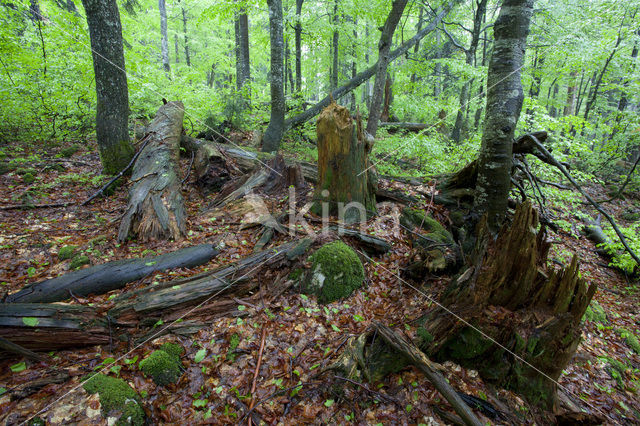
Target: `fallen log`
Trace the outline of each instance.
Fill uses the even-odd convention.
[[[179,318],[187,319],[180,315],[187,309],[213,297],[228,291],[235,291],[240,284],[245,283],[259,271],[261,266],[275,263],[285,260],[288,254],[296,248],[298,242],[294,241],[279,246],[275,248],[255,253],[229,265],[191,277],[165,283],[124,294],[114,300],[115,305],[109,312],[109,316],[121,325],[134,325],[143,318],[161,317],[164,321]],[[253,285],[243,290],[248,291]]]
[[[357,239],[363,247],[364,251],[371,255],[378,255],[386,253],[391,250],[391,244],[383,239],[363,233],[359,231],[342,227],[330,227],[340,235],[344,235]]]
[[[380,122],[379,127],[388,127],[390,132],[394,130],[403,130],[411,132],[417,132],[428,129],[431,127],[435,127],[435,125],[431,125],[424,123],[400,122]]]
[[[13,343],[34,351],[49,351],[84,346],[99,345],[109,343],[110,335],[106,321],[97,314],[95,310],[89,307],[73,305],[18,303],[0,304],[0,337],[8,339]]]
[[[59,277],[47,280],[27,286],[17,292],[7,296],[4,302],[13,303],[48,303],[66,300],[74,296],[86,296],[90,294],[102,294],[123,287],[128,283],[144,277],[154,272],[177,268],[190,268],[204,264],[218,254],[218,250],[211,244],[203,244],[196,246],[182,249],[174,252],[161,255],[135,259],[130,259],[114,261],[69,273]]]
[[[135,163],[131,180],[133,184],[129,192],[129,201],[118,232],[118,240],[122,242],[130,236],[136,236],[145,241],[152,239],[180,239],[185,233],[185,214],[183,198],[180,192],[179,165],[179,146],[181,137],[184,108],[180,101],[166,103],[159,109],[155,119],[147,129],[151,136],[146,146]]]

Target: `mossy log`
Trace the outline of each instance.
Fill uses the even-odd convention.
[[[108,343],[110,334],[106,322],[91,307],[53,304],[13,303],[9,304],[0,304],[0,336],[20,346],[35,351],[47,351],[65,349],[69,348],[104,344]]]
[[[315,188],[314,203],[311,210],[318,215],[329,214],[333,215],[338,214],[347,222],[357,222],[366,220],[367,216],[376,211],[375,190],[375,183],[371,173],[368,155],[371,148],[371,141],[366,140],[359,117],[357,121],[357,131],[348,109],[332,102],[320,115],[317,121],[318,153],[318,181]],[[353,203],[351,208],[348,203]]]
[[[262,267],[287,260],[287,255],[296,248],[298,241],[293,241],[274,248],[255,253],[235,262],[212,271],[208,271],[192,277],[168,282],[124,294],[114,300],[115,305],[109,312],[109,316],[121,325],[134,325],[143,320],[149,320],[152,324],[159,319],[168,320],[180,317],[186,311],[205,300],[229,293],[247,292],[254,288],[256,284],[251,282],[251,278],[263,270]],[[215,309],[202,306],[197,310],[191,310],[189,315],[185,319],[202,315],[215,315],[220,313],[217,308],[223,311],[234,308],[238,303],[232,302],[229,304],[222,304]]]
[[[135,163],[131,179],[133,183],[129,192],[129,201],[118,232],[118,241],[124,241],[130,236],[136,236],[144,241],[151,239],[170,239],[178,240],[185,235],[185,213],[183,197],[180,192],[179,150],[184,112],[184,107],[180,101],[166,103],[158,111],[154,120],[148,128],[151,138]]]
[[[46,303],[66,300],[74,296],[86,296],[90,294],[103,294],[116,289],[124,287],[127,283],[137,280],[157,271],[183,267],[194,267],[205,263],[212,259],[219,251],[210,244],[203,244],[193,247],[189,247],[167,254],[136,259],[129,259],[114,261],[69,273],[62,276],[30,285],[17,292],[7,296],[4,302],[13,303]]]
[[[423,346],[427,353],[438,359],[449,359],[478,370],[484,378],[520,393],[533,403],[550,409],[556,404],[556,381],[576,350],[581,336],[580,322],[596,290],[596,284],[587,285],[580,275],[577,257],[573,258],[570,267],[556,270],[546,262],[549,248],[544,227],[538,231],[538,214],[528,201],[518,206],[512,223],[503,227],[494,243],[483,220],[479,223],[476,249],[470,257],[473,265],[448,287],[442,300],[444,307],[466,320],[466,325],[437,307],[426,315],[424,335],[433,336]]]

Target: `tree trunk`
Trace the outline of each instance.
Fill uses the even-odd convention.
[[[301,18],[302,5],[304,0],[296,0],[296,15],[295,38],[295,56],[296,62],[295,66],[296,70],[296,82],[295,91],[299,93],[302,89],[302,79],[301,62],[302,58],[301,47],[302,27]]]
[[[332,57],[332,65],[330,75],[330,91],[334,91],[338,86],[338,76],[339,72],[338,68],[339,64],[339,33],[337,27],[339,23],[338,8],[338,0],[335,0],[334,4],[333,13],[333,24],[334,28],[331,47]]]
[[[122,29],[116,0],[83,0],[90,36],[95,76],[97,101],[96,112],[96,133],[99,151],[104,173],[109,174],[114,174],[125,168],[134,154],[134,149],[130,142],[128,130],[128,118],[129,114],[128,93],[122,39]]]
[[[174,33],[174,37],[175,55],[175,61],[177,65],[179,62],[179,48],[178,37],[177,32],[175,35]]]
[[[386,20],[383,28],[378,46],[378,57],[376,73],[373,92],[367,125],[366,132],[370,135],[375,138],[381,114],[383,97],[386,80],[388,64],[392,61],[390,51],[394,32],[406,6],[408,0],[393,0],[391,10]]]
[[[238,12],[235,23],[236,39],[236,80],[238,90],[241,90],[245,83],[250,80],[250,63],[249,40],[248,28],[249,29],[247,10],[243,6]]]
[[[160,107],[153,122],[148,127],[149,141],[134,165],[132,179],[134,183],[129,192],[129,202],[118,231],[118,241],[124,241],[130,236],[137,236],[144,241],[151,239],[180,239],[185,233],[185,215],[184,204],[180,189],[179,151],[184,113],[182,102],[174,101]]]
[[[593,88],[592,93],[586,105],[584,116],[584,121],[588,120],[589,114],[593,107],[597,98],[599,90],[601,83],[610,63],[617,51],[620,44],[622,40],[622,36],[620,32],[619,33],[615,45],[612,51],[606,60],[604,66],[599,74],[595,84]]]
[[[418,21],[416,25],[416,32],[419,33],[421,29],[423,22],[424,6],[420,3]],[[414,48],[414,54],[417,55],[419,51],[420,46],[420,42],[417,42]],[[415,83],[416,81],[416,75],[414,71],[411,75],[410,79],[411,83]],[[438,40],[436,40],[436,45],[438,44]],[[438,97],[437,93],[435,96]]]
[[[65,349],[75,347],[100,345],[109,343],[110,333],[105,320],[98,316],[93,308],[82,306],[55,304],[8,303],[0,305],[0,337],[5,338],[13,343],[34,351],[47,351]]]
[[[390,107],[393,102],[393,90],[392,86],[393,82],[391,77],[387,72],[387,76],[384,89],[384,94],[383,109],[380,118],[380,122],[385,122],[390,121]]]
[[[563,112],[563,116],[570,116],[575,114],[575,107],[577,94],[576,87],[577,71],[574,71],[569,74],[571,79],[567,91],[567,98],[565,107]]]
[[[186,65],[190,67],[191,66],[190,55],[187,27],[187,16],[186,11],[184,7],[182,7],[183,32],[184,34],[184,45],[185,57]]]
[[[365,221],[370,214],[376,212],[375,191],[375,185],[369,169],[368,155],[371,149],[370,140],[366,140],[358,116],[357,130],[354,126],[348,109],[341,106],[334,102],[322,112],[317,122],[318,154],[318,182],[315,188],[314,203],[311,209],[314,213],[324,216],[337,214],[340,219],[350,223]]]
[[[190,247],[166,254],[137,259],[129,259],[114,261],[69,273],[65,275],[30,285],[17,292],[6,296],[5,303],[48,303],[66,300],[74,296],[86,296],[92,294],[103,294],[123,287],[128,283],[140,279],[157,271],[178,268],[190,268],[206,263],[218,253],[217,249],[208,243],[194,247]]]
[[[505,225],[494,243],[486,222],[481,222],[478,243],[471,257],[475,264],[449,285],[442,302],[449,312],[455,312],[464,317],[464,324],[451,315],[443,315],[439,307],[427,314],[425,328],[434,340],[422,344],[428,354],[440,360],[449,359],[471,368],[476,368],[485,379],[519,392],[531,402],[550,409],[555,405],[557,380],[577,348],[581,337],[580,322],[596,290],[595,283],[588,286],[580,275],[576,256],[567,269],[548,269],[547,255],[551,244],[547,241],[544,227],[537,233],[538,217],[536,210],[527,202],[518,206],[512,225]]]
[[[160,21],[161,33],[161,54],[164,71],[169,74],[171,70],[170,68],[168,43],[167,24],[166,4],[165,0],[158,0],[159,2]]]
[[[512,149],[515,130],[521,110],[524,97],[521,81],[520,70],[524,62],[526,42],[533,8],[533,0],[505,0],[494,26],[495,42],[488,73],[488,90],[485,123],[479,160],[479,171],[476,189],[475,208],[478,215],[487,214],[490,229],[495,232],[500,228],[507,209],[507,202],[511,184]]]
[[[263,137],[263,142],[262,151],[267,152],[273,152],[278,150],[285,130],[285,118],[286,106],[283,88],[284,84],[283,55],[284,57],[283,22],[282,0],[267,0],[269,9],[270,47],[271,54],[270,65],[271,69],[269,78],[270,82],[271,106],[271,112],[270,121]]]
[[[331,99],[337,100],[361,85],[375,75],[378,68],[377,63],[360,73],[346,83],[318,102],[312,107],[300,114],[287,120],[286,125],[288,129],[299,125],[307,121],[318,114],[331,103]],[[432,32],[447,14],[454,6],[461,2],[461,0],[451,0],[439,10],[435,14],[435,16],[431,23],[410,39],[404,42],[400,47],[389,53],[389,62],[391,62],[404,54],[420,40],[425,37],[428,33]]]

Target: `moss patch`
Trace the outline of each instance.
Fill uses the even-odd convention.
[[[636,354],[640,354],[640,342],[635,334],[630,331],[621,328],[615,331],[624,339],[626,343]]]
[[[26,167],[28,168],[17,168],[15,171],[16,174],[22,176],[30,174],[31,175],[35,175],[37,174],[37,170],[36,169],[31,167]]]
[[[171,356],[176,362],[176,363],[180,363],[180,358],[184,351],[183,347],[177,344],[168,342],[162,345],[159,349],[165,352]]]
[[[431,244],[434,242],[448,244],[453,244],[454,240],[450,232],[445,229],[440,223],[431,217],[425,214],[425,212],[419,209],[404,208],[402,214],[400,221],[402,225],[410,229],[418,227],[430,233],[424,237],[424,243]],[[417,240],[420,245],[423,239],[421,238]]]
[[[70,246],[65,246],[61,247],[58,253],[58,257],[61,261],[69,259],[73,257],[78,247],[79,246],[72,245],[68,245]]]
[[[29,173],[27,173],[22,177],[23,183],[28,184],[34,183],[36,179],[35,176]]]
[[[356,289],[361,287],[364,281],[364,268],[355,251],[341,241],[335,241],[320,247],[309,259],[313,264],[303,284],[303,291],[317,295],[320,303],[329,303],[348,296]]]
[[[585,313],[583,317],[583,320],[605,324],[608,322],[606,314],[604,310],[600,304],[596,301],[592,300]]]
[[[74,257],[69,265],[70,269],[76,269],[84,265],[90,264],[90,260],[88,256],[84,255],[79,255]]]
[[[234,363],[236,356],[234,352],[237,348],[239,346],[240,340],[241,340],[239,335],[235,333],[230,336],[229,344],[229,348],[227,354],[227,359]]]
[[[163,350],[157,350],[153,352],[146,358],[140,362],[140,369],[146,375],[151,376],[153,380],[157,385],[164,386],[177,381],[181,374],[181,365],[179,359],[179,355],[175,355],[174,349],[170,348],[168,349],[174,353],[170,354]]]
[[[119,416],[116,425],[144,425],[145,414],[141,406],[141,399],[137,392],[128,385],[124,380],[99,374],[90,378],[83,384],[83,388],[90,394],[99,393],[102,414],[105,418],[110,417]]]
[[[60,151],[60,155],[65,158],[68,158],[72,156],[82,148],[79,144],[75,144],[63,149]]]
[[[99,146],[100,156],[103,167],[103,173],[109,175],[114,175],[118,173],[128,165],[135,152],[133,145],[128,141],[122,141],[107,148]]]

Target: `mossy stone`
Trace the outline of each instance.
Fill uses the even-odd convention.
[[[365,278],[363,265],[354,250],[341,241],[334,241],[319,248],[309,259],[313,263],[303,285],[303,291],[317,295],[320,303],[329,303],[348,296],[356,289],[361,287]]]
[[[106,418],[120,415],[114,425],[143,425],[145,421],[145,416],[144,411],[141,406],[141,399],[137,392],[133,389],[122,379],[112,377],[101,374],[99,374],[90,378],[83,384],[83,388],[90,394],[99,393],[102,415]]]
[[[448,231],[435,219],[425,214],[425,212],[419,209],[404,208],[400,220],[402,225],[410,229],[418,227],[430,233],[424,237],[438,242],[446,244],[453,244],[454,242],[452,234]],[[421,242],[419,238],[418,242]]]
[[[180,345],[175,343],[167,342],[162,345],[159,349],[165,352],[171,356],[179,365],[180,362],[180,358],[184,351],[183,347]]]
[[[73,257],[78,247],[79,246],[71,245],[67,245],[69,246],[65,246],[61,247],[58,253],[58,257],[61,261],[69,259]]]
[[[30,184],[34,182],[35,182],[36,179],[34,175],[30,173],[27,173],[23,175],[22,179],[24,184]]]
[[[153,380],[157,385],[164,386],[177,381],[181,374],[181,369],[180,362],[173,356],[162,350],[157,350],[153,352],[146,358],[140,362],[140,368],[145,375],[151,376]]]
[[[75,144],[63,149],[60,151],[60,155],[65,158],[68,158],[72,156],[82,148],[79,144]]]
[[[88,256],[84,255],[76,255],[72,260],[69,266],[71,270],[72,269],[76,269],[84,265],[90,264],[90,260]]]

